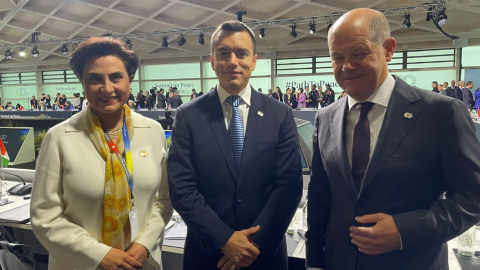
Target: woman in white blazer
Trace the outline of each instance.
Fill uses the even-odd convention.
[[[50,254],[49,269],[161,269],[161,252],[165,226],[170,219],[173,211],[169,198],[166,165],[166,142],[164,131],[159,123],[133,112],[125,105],[138,64],[138,56],[122,42],[108,38],[91,38],[78,46],[69,63],[83,86],[89,105],[86,109],[51,129],[46,135],[37,161],[31,203],[31,222],[34,233]]]

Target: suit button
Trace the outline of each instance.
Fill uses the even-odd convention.
[[[359,214],[363,214],[364,212],[364,208],[362,207],[358,207],[357,210],[358,215]]]
[[[237,199],[237,203],[241,203],[242,199],[241,196],[238,196]]]

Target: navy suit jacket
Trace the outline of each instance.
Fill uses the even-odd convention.
[[[317,113],[314,132],[311,180],[309,186],[307,248],[306,259],[308,267],[321,267],[327,270],[368,270],[373,269],[406,270],[448,269],[447,248],[446,242],[462,233],[480,220],[480,144],[476,137],[474,124],[461,101],[410,86],[397,77],[374,152],[367,169],[361,191],[356,189],[348,160],[345,139],[346,114],[348,110],[348,99],[344,98]],[[352,248],[349,226],[357,226],[355,216],[382,213],[392,215],[401,236],[404,249],[373,256],[367,255]],[[406,112],[412,113],[412,118],[405,117]],[[445,191],[446,200],[442,198]]]
[[[468,107],[474,108],[473,95],[470,89],[466,87],[464,87],[462,91],[463,91],[463,100],[464,104]]]
[[[203,264],[216,265],[221,256],[220,250],[227,242],[234,232],[259,225],[261,230],[250,238],[261,247],[262,254],[258,257],[257,261],[268,255],[275,257],[280,246],[284,245],[284,236],[302,196],[302,172],[297,131],[292,111],[290,107],[252,89],[248,118],[240,171],[237,175],[220,101],[216,89],[180,107],[176,112],[168,161],[169,186],[172,204],[188,226],[188,230],[184,256],[184,269],[211,269],[198,266]],[[281,253],[286,262],[286,251]]]

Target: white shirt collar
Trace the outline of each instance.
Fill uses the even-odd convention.
[[[383,106],[384,107],[388,107],[388,103],[390,99],[394,87],[396,82],[393,76],[392,76],[389,72],[387,77],[380,87],[369,97],[366,101]],[[355,99],[348,95],[347,95],[349,110],[356,104],[360,102],[356,100]]]
[[[249,106],[251,105],[251,88],[250,84],[246,84],[248,85],[238,93],[238,97],[239,95],[245,103]],[[217,90],[219,98],[221,104],[223,104],[228,97],[232,95],[222,87],[218,82],[217,86]]]

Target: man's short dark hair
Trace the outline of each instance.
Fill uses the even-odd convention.
[[[468,85],[473,84],[473,82],[471,81],[467,81],[466,86],[470,86]]]
[[[72,57],[70,61],[70,66],[75,75],[79,78],[83,77],[84,68],[86,63],[92,59],[107,56],[116,56],[121,59],[129,76],[131,76],[135,74],[139,64],[139,59],[136,53],[132,50],[122,41],[113,39],[109,37],[94,37],[86,40],[76,47],[75,51],[72,53]]]
[[[235,20],[231,20],[229,21],[223,22],[223,23],[219,25],[212,35],[211,42],[211,53],[213,56],[214,52],[215,44],[217,43],[222,30],[224,31],[237,32],[244,32],[244,31],[248,33],[252,39],[253,45],[253,55],[257,54],[256,53],[256,40],[255,35],[252,29],[242,22]]]
[[[432,83],[438,85],[437,81],[433,81]]]

